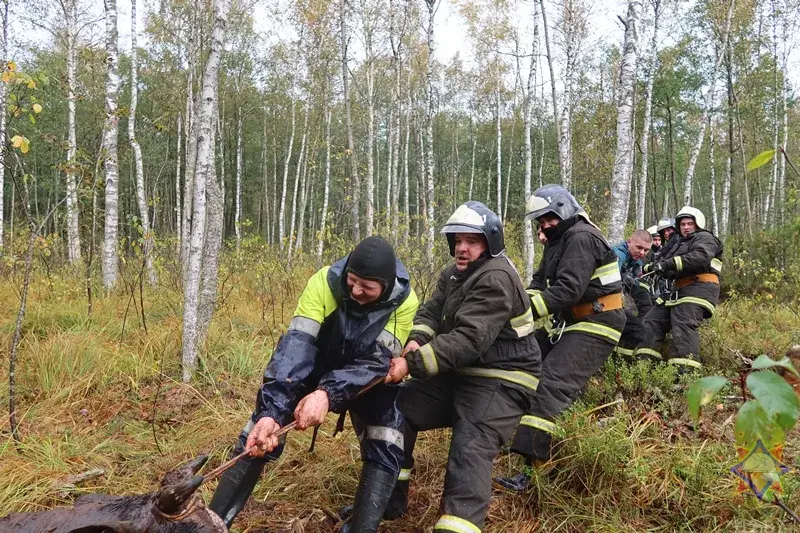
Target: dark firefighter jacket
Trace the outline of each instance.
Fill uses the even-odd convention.
[[[674,244],[661,256],[660,261],[666,261],[669,271],[669,276],[675,278],[672,293],[667,297],[663,297],[664,306],[670,307],[686,303],[692,303],[703,307],[708,317],[713,314],[719,297],[719,276],[722,270],[722,261],[723,247],[720,241],[710,232],[706,230],[698,230],[687,237],[679,236]],[[698,278],[699,274],[711,274],[716,276],[717,282],[705,281]]]
[[[420,344],[421,348],[407,355],[410,373],[414,377],[430,376],[453,371],[463,375],[497,378],[529,395],[537,388],[541,362],[540,351],[533,335],[534,323],[530,302],[516,270],[506,256],[502,255],[494,258],[483,257],[472,263],[466,271],[459,273],[454,265],[444,270],[439,278],[435,292],[420,308],[415,318],[410,338]]]
[[[342,413],[361,389],[377,378],[387,375],[390,358],[399,356],[413,323],[413,319],[418,307],[418,300],[411,286],[408,273],[401,262],[397,261],[395,287],[387,299],[364,308],[347,297],[344,270],[347,261],[347,257],[330,266],[322,268],[307,282],[287,332],[282,337],[265,371],[257,401],[255,421],[265,417],[272,417],[281,427],[293,419],[293,409],[303,396],[316,389],[324,390],[328,393],[330,411]]]
[[[597,228],[585,219],[583,214],[579,214],[558,224],[559,232],[557,239],[550,239],[545,247],[544,255],[539,267],[535,273],[528,291],[531,297],[533,311],[536,318],[553,314],[565,322],[563,332],[580,331],[602,337],[617,345],[625,322],[625,316],[622,309],[597,313],[580,320],[576,320],[570,309],[578,304],[595,302],[598,298],[622,292],[622,282],[616,254]],[[559,335],[560,326],[551,334]]]

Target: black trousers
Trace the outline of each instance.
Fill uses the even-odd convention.
[[[540,382],[530,411],[522,418],[511,447],[512,451],[523,456],[529,464],[550,459],[554,438],[558,433],[558,428],[554,420],[571,405],[586,385],[590,377],[598,371],[615,348],[615,344],[609,339],[581,331],[571,331],[563,334],[560,340],[552,346],[549,340],[542,332],[536,332],[544,358]]]
[[[700,369],[702,365],[699,357],[700,347],[699,327],[705,318],[706,312],[702,306],[692,303],[681,303],[670,307],[663,304],[656,305],[647,315],[644,320],[644,325],[648,332],[646,339],[637,347],[636,354],[640,356],[647,356],[657,359],[661,359],[660,348],[668,332],[672,332],[672,340],[667,361],[683,368],[691,367]]]
[[[439,520],[433,530],[464,531],[481,531],[490,502],[492,479],[492,465],[502,446],[510,438],[522,415],[530,405],[530,396],[494,378],[469,377],[448,373],[436,377],[410,380],[404,384],[399,396],[398,405],[412,430],[419,431],[448,427],[453,427]],[[414,439],[406,438],[406,468],[411,466]]]

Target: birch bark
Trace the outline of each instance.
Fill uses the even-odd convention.
[[[151,285],[156,285],[157,277],[153,262],[153,230],[150,224],[149,209],[146,194],[146,187],[144,175],[142,151],[136,136],[135,124],[138,101],[138,42],[136,12],[136,0],[131,0],[131,101],[128,120],[128,135],[134,158],[136,178],[137,201],[139,210],[143,241],[143,251],[148,280]]]
[[[237,135],[236,158],[235,195],[235,219],[234,221],[237,252],[241,247],[241,242],[242,234],[241,230],[242,198],[242,182],[243,160],[243,122],[241,106],[237,106]]]
[[[432,261],[433,255],[435,232],[434,184],[433,123],[434,108],[433,81],[435,54],[434,25],[434,19],[438,4],[438,0],[425,0],[428,11],[427,32],[427,45],[426,84],[427,110],[425,123],[426,135],[426,149],[425,153],[426,165],[426,185],[427,231],[428,244],[427,249],[428,259]]]
[[[296,115],[295,107],[296,109],[294,98],[291,101],[291,130],[286,157],[284,161],[284,168],[279,209],[278,214],[278,237],[279,247],[282,251],[284,246],[285,228],[286,196],[287,192],[289,168],[291,157],[295,133]]]
[[[497,158],[496,156],[496,188],[497,196],[496,200],[498,218],[503,216],[502,203],[502,138],[501,115],[500,80],[500,73],[498,68],[495,90],[496,132]]]
[[[206,185],[210,175],[214,177],[214,129],[213,119],[218,96],[218,78],[221,52],[222,53],[230,0],[214,0],[215,17],[211,39],[211,45],[204,69],[202,91],[198,107],[197,128],[197,153],[194,183],[194,199],[192,228],[186,279],[184,290],[182,366],[184,383],[190,381],[196,369],[198,340],[204,336],[203,323],[198,320],[198,314],[201,273],[204,252],[206,204]],[[213,313],[213,309],[203,309],[203,313]]]
[[[116,285],[118,271],[117,256],[118,204],[118,193],[119,181],[117,147],[118,125],[119,118],[117,112],[120,81],[118,67],[118,37],[116,0],[105,0],[105,43],[106,49],[105,118],[103,131],[102,150],[105,174],[105,219],[102,261],[103,287],[108,291]]]
[[[308,129],[308,123],[310,99],[307,98],[304,107],[304,121],[303,132],[301,138],[301,144],[295,171],[295,176],[293,189],[292,208],[290,219],[289,246],[289,255],[290,257],[294,248],[296,233],[296,224],[301,172],[306,156],[306,144]]]
[[[654,17],[653,22],[653,32],[651,40],[645,86],[643,130],[641,140],[641,168],[636,206],[637,219],[636,228],[645,228],[646,197],[648,170],[650,128],[652,121],[652,103],[657,57],[659,22],[661,11],[661,0],[653,0]]]
[[[723,39],[722,46],[718,52],[709,82],[709,86],[705,97],[698,135],[691,153],[684,184],[684,204],[688,205],[692,203],[692,192],[694,171],[702,146],[705,134],[705,130],[712,101],[715,88],[717,74],[724,54],[722,52],[727,45],[729,38],[732,17],[734,12],[735,0],[730,0],[726,18],[726,22]]]
[[[3,0],[0,6],[0,34],[0,66],[4,70],[8,61],[7,56],[8,11],[9,5],[8,0]],[[4,205],[5,151],[0,148],[0,257],[2,257],[4,249]],[[0,83],[0,110],[6,110],[6,88],[4,83]],[[5,143],[6,118],[4,112],[0,114],[0,140]]]
[[[66,19],[67,47],[68,137],[66,176],[66,214],[68,249],[68,259],[71,264],[75,265],[81,262],[81,251],[79,225],[79,209],[75,169],[77,149],[76,110],[77,60],[77,39],[78,35],[77,20],[77,0],[64,0],[63,5]]]
[[[325,173],[322,208],[320,216],[320,226],[317,247],[317,262],[320,263],[324,249],[324,245],[326,233],[326,227],[328,211],[328,206],[330,186],[331,170],[331,108],[326,106],[325,115]]]
[[[525,94],[524,109],[524,136],[525,157],[524,180],[524,203],[532,195],[532,160],[533,154],[531,140],[531,127],[537,66],[539,50],[538,13],[538,2],[534,2],[533,9],[533,39],[528,78]],[[525,267],[525,281],[532,279],[534,271],[534,244],[531,220],[525,220],[524,225]],[[474,144],[473,146],[473,166],[474,164]]]
[[[352,232],[353,241],[357,242],[361,240],[360,235],[360,198],[361,194],[357,155],[355,148],[351,111],[351,100],[349,84],[348,57],[349,39],[347,29],[346,10],[347,0],[340,0],[340,35],[341,63],[343,87],[343,95],[345,106],[346,125],[348,141],[348,150],[345,157],[350,161],[351,203],[351,216],[353,225]]]
[[[182,117],[179,112],[177,120],[177,134],[176,157],[175,193],[175,209],[176,231],[177,242],[176,249],[176,254],[179,258],[181,251],[182,227],[181,204],[181,164],[182,142]]]
[[[634,153],[633,152],[634,104],[637,64],[637,30],[641,7],[641,0],[629,0],[625,28],[625,35],[622,58],[620,68],[617,113],[617,145],[612,179],[611,192],[610,220],[608,234],[610,242],[616,242],[623,239],[627,220],[630,195]]]
[[[556,136],[556,142],[559,154],[559,165],[563,159],[559,125],[560,123],[558,109],[558,104],[553,63],[554,62],[552,53],[546,12],[544,0],[536,0],[540,5],[543,23],[543,29],[550,80],[551,95],[553,111],[554,122],[557,131]],[[560,165],[561,178],[562,184],[566,185],[564,170]]]

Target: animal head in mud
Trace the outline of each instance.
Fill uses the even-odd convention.
[[[47,531],[51,533],[226,533],[227,529],[220,518],[206,507],[201,497],[196,492],[202,482],[202,476],[195,475],[207,460],[207,456],[200,457],[166,474],[158,490],[150,494],[125,496],[113,496],[94,494],[79,498],[72,508],[62,508],[36,513],[16,513],[0,519],[0,532],[28,532]]]

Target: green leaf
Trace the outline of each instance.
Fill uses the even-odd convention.
[[[747,171],[752,171],[759,168],[769,162],[774,156],[776,152],[775,150],[767,150],[760,153],[749,161],[747,165]]]
[[[701,407],[708,404],[713,398],[728,382],[726,378],[719,376],[709,376],[696,381],[687,392],[687,401],[690,414],[694,420],[698,420],[700,415]]]
[[[736,420],[735,427],[735,438],[737,446],[745,448],[752,448],[760,438],[768,449],[784,441],[785,435],[784,431],[778,426],[772,422],[767,414],[762,408],[757,401],[750,400],[743,405],[739,410]]]
[[[770,358],[766,355],[762,354],[752,363],[752,369],[756,370],[760,370],[778,367],[787,369],[800,378],[800,373],[787,356],[777,361]]]
[[[800,401],[791,386],[777,373],[770,371],[757,371],[749,374],[746,381],[747,386],[755,398],[770,418],[787,431],[793,428],[800,414]]]

